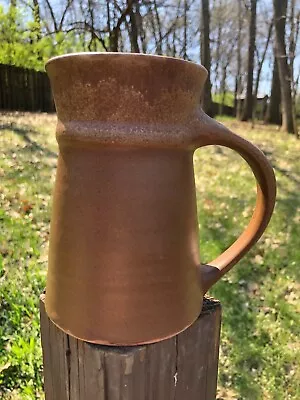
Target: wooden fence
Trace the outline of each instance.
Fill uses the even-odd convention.
[[[36,111],[49,112],[55,112],[55,108],[51,92],[50,83],[46,73],[28,69],[7,65],[0,64],[0,110]]]

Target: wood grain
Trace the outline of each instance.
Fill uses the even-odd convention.
[[[202,312],[197,321],[188,329],[176,336],[164,341],[149,345],[129,347],[117,347],[96,345],[78,340],[66,334],[55,326],[46,315],[44,305],[44,295],[42,295],[40,303],[42,346],[43,350],[45,391],[46,400],[214,400],[216,395],[219,343],[221,320],[221,307],[219,302],[210,298],[205,298]]]

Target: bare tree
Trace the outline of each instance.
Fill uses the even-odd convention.
[[[267,109],[265,117],[265,122],[267,123],[271,123],[280,125],[282,121],[281,116],[280,104],[281,102],[281,92],[279,82],[279,78],[278,65],[276,57],[274,51],[274,58],[273,67],[272,80],[270,100]]]
[[[138,0],[136,3],[136,9],[135,16],[137,27],[137,31],[138,29],[140,39],[142,52],[145,53],[147,52],[147,46],[146,35],[144,27],[143,18],[140,11],[140,3]]]
[[[240,98],[242,91],[242,79],[241,75],[242,59],[241,55],[242,41],[243,18],[242,17],[242,0],[238,0],[238,23],[237,46],[237,69],[235,82],[234,105],[235,116],[241,117],[241,103]]]
[[[139,31],[138,33],[137,14],[136,4],[135,3],[131,10],[129,16],[130,14],[130,25],[129,34],[131,45],[131,51],[137,53],[141,52],[140,51],[138,41]]]
[[[177,34],[176,36],[176,31],[178,27],[179,15],[180,14],[181,0],[178,0],[177,5],[176,16],[175,23],[172,35],[172,41],[171,54],[174,58],[175,57],[177,53],[176,46],[176,40]]]
[[[88,0],[88,10],[90,18],[90,22],[91,34],[90,40],[88,44],[88,50],[91,51],[96,51],[96,42],[95,27],[94,2],[93,0]]]
[[[297,127],[296,122],[296,96],[298,81],[299,81],[300,71],[297,78],[295,78],[294,73],[294,63],[296,56],[296,47],[299,34],[300,20],[300,10],[295,16],[295,0],[290,0],[290,24],[289,47],[289,62],[291,78],[291,82],[293,110],[294,127]]]
[[[300,12],[299,10],[296,16],[295,13],[295,0],[290,0],[290,24],[289,45],[289,62],[291,74],[291,80],[293,85],[294,81],[294,62],[296,55],[296,47],[299,34],[300,20]]]
[[[187,0],[184,0],[184,32],[183,49],[183,58],[186,59],[187,59],[187,28],[188,30],[187,22],[187,18],[188,4]]]
[[[202,105],[204,110],[208,115],[212,116],[213,114],[212,104],[211,89],[211,79],[210,75],[211,71],[211,65],[210,42],[210,17],[209,4],[209,0],[202,0],[202,4],[201,35],[201,61],[202,65],[206,68],[208,72],[208,76],[204,87],[203,96],[203,101]]]
[[[297,133],[297,129],[295,125],[295,119],[293,113],[293,106],[291,84],[291,75],[287,57],[285,39],[285,32],[287,9],[287,0],[273,0],[275,31],[275,42],[276,54],[278,65],[281,92],[282,106],[282,128],[284,131],[296,134]]]
[[[217,14],[216,17],[218,21],[217,28],[216,46],[215,59],[215,66],[214,71],[216,84],[217,83],[219,82],[219,68],[221,55],[222,37],[222,29],[224,25],[223,18],[223,5],[222,0],[219,0],[218,7],[216,7],[217,9],[215,13]]]
[[[254,92],[253,99],[253,114],[252,118],[254,122],[256,110],[257,101],[258,91],[260,80],[260,78],[267,51],[269,46],[270,41],[272,34],[273,26],[273,22],[272,20],[269,24],[268,32],[264,47],[262,50],[262,54],[260,58],[259,54],[258,49],[256,45],[257,65],[257,71],[256,75]]]
[[[248,55],[247,78],[247,88],[245,101],[243,110],[241,118],[242,121],[246,121],[252,117],[253,111],[253,81],[254,59],[255,48],[256,34],[256,20],[257,0],[251,0],[250,14],[249,35]]]
[[[158,35],[158,37],[156,40],[156,48],[157,54],[161,55],[162,53],[162,45],[163,39],[162,32],[162,28],[159,14],[158,9],[157,1],[155,0],[154,1],[155,20],[156,23]],[[153,25],[153,32],[156,39],[156,34],[154,26],[156,25]]]
[[[235,44],[235,40],[233,39],[231,45],[229,42],[228,44],[228,48],[226,54],[223,54],[222,67],[222,75],[220,89],[221,98],[221,102],[219,106],[219,114],[223,114],[225,104],[226,90],[226,85],[228,70],[229,65],[233,57],[233,49]]]
[[[127,4],[126,6],[123,10],[116,4],[120,12],[120,16],[119,16],[115,25],[112,29],[110,33],[109,40],[109,51],[116,52],[118,52],[119,44],[119,39],[121,31],[121,25],[125,22],[126,18],[132,12],[133,4],[136,2],[133,0],[127,0]]]
[[[42,35],[41,28],[41,23],[40,8],[38,0],[33,0],[33,10],[32,8],[35,25],[35,28],[34,28],[36,35],[36,40],[38,40],[40,39]]]

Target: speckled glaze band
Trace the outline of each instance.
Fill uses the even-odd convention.
[[[46,311],[53,322],[69,334],[89,342],[113,345],[133,345],[158,341],[177,334],[193,323],[200,313],[204,293],[248,251],[264,232],[274,208],[276,187],[273,170],[263,153],[253,145],[206,115],[200,108],[200,96],[207,74],[204,67],[189,62],[168,57],[118,53],[77,53],[53,58],[46,65],[54,95],[58,118],[57,135],[59,154],[51,222],[49,260],[46,295]],[[222,145],[235,150],[248,162],[256,177],[258,190],[256,207],[248,227],[232,246],[210,264],[201,266],[198,247],[198,229],[193,164],[193,153],[196,148],[214,144]]]

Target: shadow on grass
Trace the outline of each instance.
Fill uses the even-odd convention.
[[[277,171],[279,172],[294,183],[298,185],[300,185],[300,177],[292,175],[294,174],[289,170],[288,170],[279,166],[275,156],[274,155],[272,151],[264,149],[262,149],[264,153],[265,154],[275,170],[275,172]],[[294,162],[294,160],[293,159],[289,159],[289,160],[292,166]],[[278,180],[277,183],[278,185]]]
[[[57,158],[57,154],[54,152],[42,146],[38,143],[30,138],[29,134],[34,135],[38,135],[41,133],[30,126],[24,125],[20,126],[14,123],[9,123],[11,124],[4,124],[0,125],[0,131],[3,130],[7,130],[11,131],[15,134],[22,138],[27,145],[25,149],[26,149],[32,152],[41,152],[46,156],[52,158]]]
[[[245,306],[247,303],[251,308],[252,301],[251,297],[247,292],[247,284],[255,281],[258,285],[264,273],[254,274],[249,268],[245,268],[242,264],[234,270],[235,275],[233,281],[230,277],[231,273],[219,281],[210,291],[212,295],[220,300],[223,308],[223,326],[226,327],[226,341],[221,340],[222,350],[219,372],[219,382],[224,386],[233,385],[237,393],[244,399],[261,399],[263,395],[260,387],[254,381],[250,371],[254,368],[258,369],[261,363],[260,356],[249,350],[249,344],[253,339],[253,335],[256,329],[256,321],[255,314],[249,311]],[[220,241],[220,234],[219,230],[210,228],[205,228],[202,233],[203,237],[206,236],[211,240]],[[228,358],[232,360],[233,370],[229,372],[223,366]],[[220,224],[224,222],[228,225],[228,220],[220,219]],[[220,253],[228,247],[224,246],[220,251]]]
[[[261,326],[257,335],[257,318],[260,308],[264,306],[264,298],[260,299],[259,288],[263,287],[266,276],[271,275],[277,276],[279,270],[271,266],[280,264],[292,278],[299,279],[299,271],[292,264],[288,257],[282,258],[277,250],[273,250],[264,245],[263,241],[255,246],[248,256],[244,259],[227,275],[212,288],[211,294],[220,300],[223,306],[223,323],[226,328],[226,334],[227,342],[223,345],[225,353],[221,356],[227,356],[232,360],[233,370],[232,377],[225,368],[220,368],[220,382],[226,386],[230,382],[243,399],[261,399],[264,395],[263,389],[254,378],[263,370],[264,366],[261,351],[265,346],[274,346],[268,332],[268,327],[264,331]],[[221,253],[232,243],[243,230],[241,222],[235,223],[231,217],[242,215],[245,206],[248,202],[211,193],[211,198],[216,205],[224,203],[228,205],[228,210],[224,210],[223,214],[214,215],[214,210],[201,210],[201,200],[199,199],[198,219],[201,224],[200,235],[203,240],[200,247],[203,247],[204,258],[202,262],[208,262],[206,250],[214,249],[214,253]],[[278,199],[272,223],[274,223],[273,232],[280,229],[285,230],[297,228],[293,220],[300,205],[300,196],[296,193],[285,190],[284,195]],[[264,260],[264,264],[258,265],[253,259],[253,255],[260,255]],[[290,248],[297,248],[296,241],[298,237],[295,233],[289,244]],[[213,257],[219,254],[208,254]],[[255,292],[251,287],[258,288]],[[294,181],[288,174],[288,178]]]

